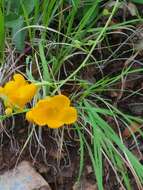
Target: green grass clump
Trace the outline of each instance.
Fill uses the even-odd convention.
[[[4,48],[5,34],[4,18],[4,13],[3,6],[4,8],[3,4],[4,4],[2,0],[0,2],[0,19],[1,23],[0,28],[0,64],[3,64],[4,54]]]

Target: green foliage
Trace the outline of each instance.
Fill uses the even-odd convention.
[[[6,27],[11,28],[12,30],[13,43],[14,43],[17,50],[21,52],[21,50],[22,52],[24,48],[25,32],[26,31],[18,32],[18,31],[22,29],[24,25],[24,21],[22,16],[18,16],[17,18],[17,16],[13,14],[9,14],[6,18],[5,16],[5,21]]]
[[[35,0],[20,0],[21,9],[20,10],[20,14],[24,13],[23,12],[23,8],[24,9],[27,15],[32,14],[30,13],[34,10],[35,4]]]
[[[51,24],[56,21],[60,23],[57,29],[60,31],[64,29],[66,32],[67,30],[66,34],[70,34],[72,32],[76,32],[74,36],[76,40],[81,37],[80,33],[83,28],[88,27],[93,23],[94,23],[98,13],[100,1],[93,1],[87,2],[86,6],[82,5],[80,0],[73,1],[69,1],[67,2],[62,0],[58,1],[51,1],[43,0],[45,1],[41,2],[38,0],[22,0],[18,1],[10,0],[11,1],[6,1],[5,5],[6,9],[5,18],[5,23],[7,28],[11,28],[12,30],[13,37],[13,41],[17,49],[17,50],[22,51],[24,47],[24,43],[25,37],[28,35],[21,29],[25,26],[28,26],[37,24],[41,24],[47,27]],[[59,14],[60,8],[65,7],[63,6],[68,6],[68,4],[73,7],[71,7],[71,12],[65,11],[63,13]],[[30,40],[32,41],[34,30],[32,33],[30,28],[28,28],[29,36]],[[62,24],[63,20],[59,19],[57,19],[61,17],[65,18],[65,23]],[[44,31],[42,34],[42,38],[44,39],[46,34]],[[77,26],[73,25],[77,22]],[[63,51],[62,49],[63,54],[65,54]],[[66,52],[67,56],[68,52]],[[60,55],[61,57],[64,55]],[[67,26],[67,28],[64,27]],[[34,13],[34,18],[33,16]],[[82,35],[83,36],[86,34]],[[20,40],[21,42],[18,41]]]
[[[135,3],[143,4],[143,0],[130,0]]]
[[[3,4],[1,0],[0,3],[0,64],[3,64],[4,58],[4,48],[5,38],[5,34],[4,19],[3,8]]]
[[[130,169],[133,176],[135,173],[137,182],[137,184],[140,180],[140,188],[143,181],[143,167],[139,161],[137,159],[125,146],[120,138],[103,118],[103,117],[108,115],[111,117],[116,118],[120,117],[121,119],[123,116],[127,123],[128,122],[132,122],[128,116],[121,114],[120,116],[119,112],[112,109],[104,109],[96,107],[96,105],[85,99],[81,105],[83,111],[80,114],[81,118],[83,119],[85,123],[92,127],[91,135],[92,133],[91,140],[92,138],[91,144],[88,143],[85,137],[84,132],[84,126],[81,127],[77,126],[77,129],[80,136],[81,142],[83,140],[88,151],[93,167],[97,181],[99,190],[103,190],[104,189],[102,180],[104,171],[103,162],[103,157],[105,158],[114,171],[116,176],[119,177],[118,179],[121,186],[128,190],[132,189],[131,187],[131,183],[128,174],[128,169]],[[119,179],[123,179],[123,183]],[[83,157],[82,155],[81,160]],[[82,143],[81,146],[83,146]],[[83,150],[82,153],[83,155]],[[83,164],[83,159],[82,162]]]
[[[33,10],[34,8],[34,0],[16,0],[10,0],[12,1],[8,1],[8,6],[6,3],[7,10],[5,16],[5,24],[7,28],[11,28],[12,29],[12,33],[13,43],[14,43],[17,50],[21,52],[23,51],[25,45],[24,43],[26,35],[26,32],[24,31],[20,31],[25,25],[26,19]]]

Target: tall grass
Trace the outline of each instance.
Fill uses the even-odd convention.
[[[3,0],[1,0],[0,3],[0,22],[1,20],[0,29],[0,64],[3,64],[4,58],[4,49],[5,37],[5,33],[4,18],[4,4]]]

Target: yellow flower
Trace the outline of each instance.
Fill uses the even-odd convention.
[[[58,128],[65,124],[70,124],[74,123],[77,119],[77,112],[75,108],[70,106],[70,102],[69,98],[63,95],[57,95],[53,97],[48,97],[40,101],[35,105],[36,106],[26,113],[26,119],[29,121],[39,125],[40,126],[48,125],[51,128]]]
[[[5,113],[8,117],[9,116],[11,115],[13,110],[11,109],[13,108],[6,108]]]
[[[13,77],[13,80],[10,81],[6,83],[4,87],[0,87],[0,96],[4,101],[5,107],[13,109],[15,107],[19,109],[23,109],[26,104],[32,99],[35,94],[37,90],[37,89],[36,85],[32,83],[28,83],[24,78],[23,76],[19,74],[15,74]]]

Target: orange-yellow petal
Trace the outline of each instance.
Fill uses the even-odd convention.
[[[4,91],[3,87],[0,87],[0,95],[3,95]]]
[[[77,119],[77,110],[73,107],[68,107],[64,109],[63,108],[61,115],[62,115],[61,118],[62,122],[66,124],[70,124],[74,123]]]
[[[13,80],[11,80],[5,84],[4,88],[0,87],[0,94],[1,98],[3,98],[5,106],[13,109],[14,107],[19,109],[23,109],[23,108],[28,102],[32,100],[32,99],[36,93],[37,89],[37,86],[35,84],[31,83],[29,84],[21,74],[16,74],[13,76]]]
[[[47,124],[47,108],[44,104],[42,107],[35,107],[31,109],[31,110],[26,113],[26,118],[28,121],[36,123],[38,125],[42,126]]]
[[[17,99],[18,97],[26,103],[27,103],[33,98],[36,93],[37,89],[37,86],[33,84],[29,84],[25,85],[19,88],[17,92]]]
[[[60,113],[62,109],[62,107],[57,105],[57,101],[55,105],[55,102],[53,102],[53,97],[48,97],[44,99],[39,101],[36,105],[35,107],[37,110],[38,113],[38,109],[42,109],[41,108],[45,111],[43,111],[47,116],[47,120],[55,120],[55,118],[59,120],[60,118]]]
[[[70,105],[70,100],[67,96],[63,95],[57,95],[50,98],[50,104],[57,107],[61,109]]]
[[[18,89],[16,93],[14,93],[10,96],[9,97],[11,101],[12,102],[16,105],[20,107],[21,108],[23,108],[25,105],[26,104],[30,101],[31,101],[35,94],[37,90],[37,87],[33,84],[28,84],[24,86],[23,86]]]
[[[62,127],[64,123],[62,121],[58,120],[51,120],[50,122],[49,120],[47,124],[49,128],[58,128]]]
[[[34,123],[40,126],[48,125],[49,128],[58,128],[62,126],[64,124],[60,121],[55,119],[53,120],[51,120],[48,116],[46,111],[42,109],[32,108],[34,109],[32,109],[26,113],[26,119],[30,122]]]
[[[58,128],[64,125],[65,124],[70,124],[76,121],[77,119],[77,112],[75,108],[74,107],[70,107],[70,102],[69,98],[63,95],[59,95],[52,97],[48,97],[44,99],[39,101],[35,106],[35,107],[30,110],[26,115],[26,119],[31,122],[36,123],[36,124],[41,126],[46,125],[51,128]]]
[[[49,97],[47,97],[43,99],[38,101],[36,105],[34,106],[37,107],[42,107],[45,106],[43,107],[48,106],[50,105],[49,102],[51,98]]]
[[[50,105],[42,104],[44,105],[40,106],[37,106],[29,111],[28,113],[27,111],[26,118],[28,121],[36,123],[36,124],[41,126],[46,125],[52,124],[51,125],[53,126],[57,125],[56,126],[60,124],[61,125],[62,123],[60,122],[59,121],[60,121],[59,118],[58,114],[55,111],[55,110],[50,107]],[[53,125],[53,121],[55,123],[54,125]],[[56,123],[56,119],[57,119],[57,122]],[[58,123],[58,124],[56,124],[57,123],[58,121]],[[41,103],[41,101],[39,102]],[[43,104],[43,100],[42,102]]]
[[[26,114],[26,119],[30,122],[34,122],[33,118],[33,114],[31,109],[30,112],[29,110]]]
[[[24,77],[20,74],[14,74],[13,78],[15,82],[21,85],[25,85],[27,83]]]
[[[4,87],[4,91],[5,95],[11,95],[11,93],[15,93],[16,91],[19,87],[14,81],[9,81],[9,83],[8,81]]]
[[[5,87],[4,85],[4,90],[5,94],[10,96],[11,93],[16,93],[17,90],[21,87],[27,84],[28,84],[25,80],[23,76],[19,74],[15,74],[13,77],[14,80],[12,80],[6,83]]]

